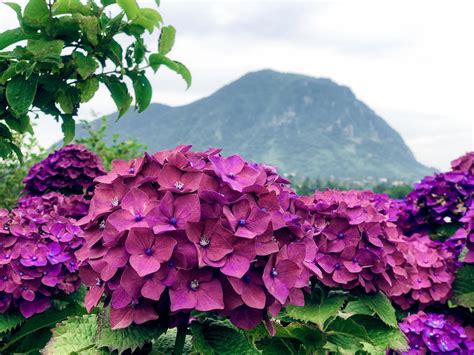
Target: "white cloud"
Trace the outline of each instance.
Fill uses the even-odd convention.
[[[193,74],[194,85],[186,92],[180,77],[161,71],[153,78],[154,101],[176,105],[185,104],[209,94],[247,72],[265,68],[330,78],[353,89],[357,97],[374,109],[400,132],[419,160],[426,164],[446,169],[450,161],[465,151],[474,149],[473,134],[474,111],[472,101],[474,50],[470,44],[474,26],[471,18],[474,8],[473,1],[440,2],[426,1],[291,1],[258,0],[250,1],[227,0],[203,1],[162,0],[161,12],[166,22],[175,25],[179,33],[172,55],[187,64]],[[104,89],[93,102],[81,110],[81,117],[89,117],[92,109],[100,114],[114,111],[113,103]],[[42,119],[39,130],[41,142],[46,145],[60,137],[59,128],[47,119]],[[16,20],[8,8],[4,7],[0,9],[0,31],[14,26]],[[151,0],[140,3],[155,3]]]

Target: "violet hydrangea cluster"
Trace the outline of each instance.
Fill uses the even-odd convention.
[[[25,192],[31,195],[41,195],[47,192],[55,191],[67,194],[85,194],[92,186],[95,178],[106,173],[98,156],[81,145],[72,144],[74,145],[68,145],[52,153],[45,159],[31,167],[27,176],[24,180]]]
[[[395,293],[402,294],[409,291],[410,286],[405,268],[406,260],[404,253],[407,247],[396,225],[389,221],[388,215],[377,209],[373,193],[369,191],[348,191],[328,190],[323,192],[317,191],[313,196],[301,197],[298,202],[298,208],[313,231],[318,250],[316,255],[315,262],[322,270],[322,276],[321,280],[326,286],[350,289],[360,285],[366,292],[391,290]]]
[[[89,200],[85,199],[83,195],[66,195],[56,192],[50,192],[40,196],[32,195],[27,195],[20,198],[17,203],[17,207],[22,208],[35,210],[38,213],[44,213],[48,214],[54,212],[59,215],[68,218],[72,218],[77,220],[87,215],[89,207]]]
[[[406,352],[402,352],[403,355],[443,354],[464,355],[469,355],[474,353],[474,342],[469,338],[461,324],[457,322],[453,319],[449,319],[442,314],[426,313],[420,310],[418,313],[410,315],[403,320],[399,325],[401,330],[407,336],[409,348]]]
[[[77,271],[77,263],[74,253],[82,243],[80,228],[74,225],[73,221],[52,211],[46,213],[37,211],[31,208],[16,208],[10,212],[4,209],[0,210],[0,312],[3,313],[14,308],[18,308],[24,317],[29,317],[37,313],[41,313],[51,306],[51,297],[58,293],[69,294],[77,290],[80,284]]]
[[[291,212],[295,194],[287,185],[287,181],[281,177],[269,166],[248,163],[238,156],[223,157],[216,148],[203,152],[192,152],[189,146],[179,146],[173,150],[160,152],[128,161],[115,161],[111,172],[96,179],[97,184],[90,206],[89,214],[80,222],[84,230],[85,244],[76,254],[81,263],[80,274],[83,281],[90,287],[85,302],[88,310],[97,305],[104,293],[110,297],[110,319],[112,328],[122,328],[134,323],[140,324],[160,317],[187,314],[192,310],[213,311],[228,317],[238,327],[250,329],[266,318],[268,313],[276,315],[282,306],[288,304],[304,305],[303,289],[308,286],[309,276],[320,272],[313,263],[317,249],[313,239],[302,226],[301,217]]]

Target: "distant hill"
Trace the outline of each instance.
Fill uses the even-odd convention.
[[[176,107],[154,104],[143,113],[130,112],[115,124],[115,118],[109,121],[109,134],[119,133],[123,137],[135,138],[148,145],[151,152],[184,144],[193,144],[196,149],[204,149],[210,146],[224,148],[224,154],[240,154],[250,160],[276,165],[282,172],[305,177],[329,177],[359,179],[368,177],[410,180],[415,180],[434,171],[418,162],[399,134],[371,109],[355,97],[351,90],[328,79],[314,78],[302,75],[282,73],[268,70],[250,73],[222,88],[210,96],[184,106]],[[78,137],[84,136],[84,129],[78,129]],[[96,121],[92,124],[97,126],[101,123]]]

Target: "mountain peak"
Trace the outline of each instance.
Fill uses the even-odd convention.
[[[315,78],[299,74],[283,73],[267,69],[249,73],[222,88],[210,96],[187,105],[179,107],[155,106],[141,114],[129,113],[117,123],[110,122],[110,134],[120,133],[123,138],[130,137],[136,138],[148,145],[150,151],[171,148],[179,144],[193,144],[196,149],[205,149],[211,146],[224,148],[224,154],[240,154],[250,160],[276,165],[284,172],[306,177],[362,178],[367,177],[414,180],[432,172],[419,163],[398,133],[355,96],[349,88],[324,78]]]

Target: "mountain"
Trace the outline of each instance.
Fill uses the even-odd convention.
[[[250,160],[275,165],[283,172],[303,177],[329,177],[359,179],[370,177],[409,180],[415,180],[434,171],[418,162],[399,134],[371,109],[357,98],[348,87],[339,85],[328,79],[314,78],[302,75],[282,73],[268,70],[250,73],[225,86],[210,96],[184,106],[176,107],[154,104],[144,113],[129,112],[116,123],[114,119],[109,120],[109,134],[119,133],[123,137],[135,138],[148,145],[150,152],[171,148],[179,144],[192,144],[195,149],[205,149],[210,146],[223,148],[226,155],[239,154]],[[84,136],[84,130],[79,129],[78,136]],[[93,122],[97,127],[101,122]]]

